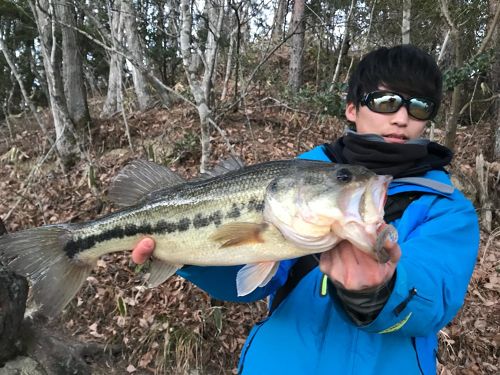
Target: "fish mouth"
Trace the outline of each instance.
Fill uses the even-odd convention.
[[[371,224],[378,223],[383,220],[384,212],[384,208],[387,198],[387,193],[388,187],[393,177],[386,175],[378,175],[370,181],[365,190],[364,199],[362,203],[359,207],[360,212],[360,216],[365,224]]]
[[[371,179],[365,187],[360,187],[353,191],[351,193],[344,202],[345,222],[355,222],[361,225],[370,225],[375,224],[377,225],[383,222],[384,208],[387,198],[387,192],[389,184],[392,180],[392,176],[382,175],[377,175]]]
[[[373,200],[376,204],[376,211],[382,214],[383,217],[384,211],[384,207],[386,203],[387,199],[387,193],[389,185],[392,180],[392,176],[384,175],[378,175],[374,184],[374,188],[372,192]]]
[[[354,191],[346,201],[347,206],[344,205],[345,215],[342,221],[332,223],[330,230],[340,237],[346,239],[358,248],[368,253],[372,253],[377,237],[377,231],[384,223],[384,208],[387,198],[387,190],[389,185],[392,180],[392,176],[378,175],[371,179],[365,187],[360,187]]]

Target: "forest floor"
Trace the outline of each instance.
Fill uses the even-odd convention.
[[[236,374],[238,356],[250,327],[266,315],[266,303],[239,304],[216,301],[192,284],[175,276],[156,289],[146,289],[143,278],[145,270],[131,263],[127,254],[120,253],[103,257],[81,290],[53,325],[65,333],[81,341],[94,342],[105,346],[105,353],[90,360],[95,374]],[[153,109],[144,113],[134,112],[126,116],[131,136],[131,148],[127,139],[121,114],[110,120],[93,119],[94,127],[84,148],[86,159],[80,162],[67,174],[62,173],[51,156],[46,158],[48,147],[37,128],[26,117],[10,118],[12,139],[4,123],[0,128],[0,202],[0,213],[10,231],[63,222],[79,222],[93,219],[116,209],[105,197],[113,176],[131,159],[146,158],[167,165],[185,177],[197,176],[200,156],[198,117],[194,110],[178,104],[172,110]],[[452,322],[440,332],[439,374],[498,374],[500,370],[500,227],[493,211],[493,228],[489,231],[481,230],[481,245],[476,266],[464,306]],[[250,164],[276,159],[291,158],[315,145],[334,139],[344,131],[344,123],[334,118],[296,110],[273,101],[257,101],[239,112],[227,114],[218,124],[226,133],[212,132],[211,164],[229,155],[227,142],[233,145],[235,153]],[[480,187],[475,158],[489,142],[485,124],[459,129],[456,146],[456,157],[451,169],[461,187],[483,215],[486,205],[479,202]],[[493,208],[498,208],[498,163],[492,163],[487,184]],[[443,133],[437,128],[433,135],[438,141]]]

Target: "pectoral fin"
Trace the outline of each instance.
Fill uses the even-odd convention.
[[[238,245],[253,243],[263,243],[264,241],[261,236],[262,232],[265,231],[268,225],[264,223],[254,223],[238,222],[236,223],[231,223],[220,226],[211,237],[211,240],[218,242],[222,242],[221,247],[240,246]]]
[[[148,287],[153,288],[163,283],[179,269],[184,265],[170,264],[166,263],[158,259],[153,259],[150,268],[150,275],[148,281]]]
[[[236,278],[237,292],[238,296],[244,296],[249,294],[258,287],[265,286],[272,278],[276,273],[279,266],[279,262],[261,262],[263,263],[251,264],[245,266],[239,270]]]

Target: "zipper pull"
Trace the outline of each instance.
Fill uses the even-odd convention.
[[[396,316],[400,316],[399,315],[406,307],[411,300],[417,293],[417,290],[414,286],[413,288],[409,290],[409,295],[393,310]]]

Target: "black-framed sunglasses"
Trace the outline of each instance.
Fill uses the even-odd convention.
[[[388,91],[375,91],[367,94],[361,99],[360,104],[365,105],[372,111],[378,113],[395,113],[404,105],[407,110],[409,115],[419,120],[430,120],[435,116],[436,108],[436,103],[431,99],[423,97],[411,97],[407,99],[400,94]]]

